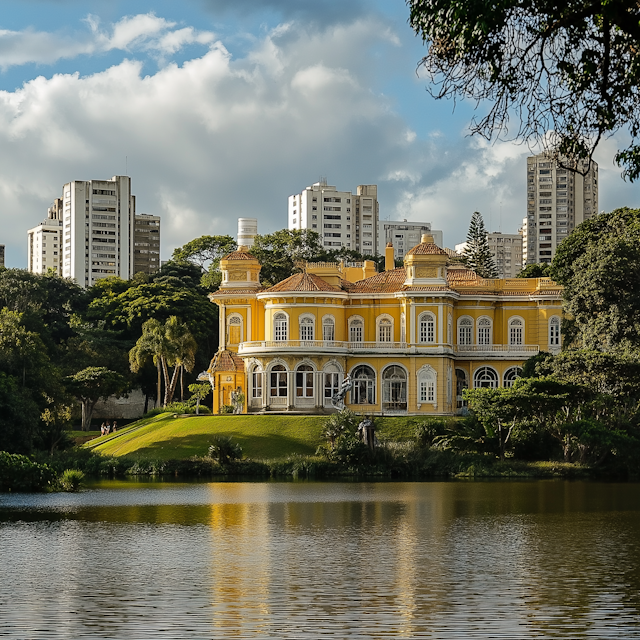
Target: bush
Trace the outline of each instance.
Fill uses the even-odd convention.
[[[326,439],[333,450],[337,441],[343,435],[355,436],[358,427],[359,417],[351,410],[346,408],[341,411],[332,414],[327,420],[323,427],[322,437]]]
[[[233,442],[232,438],[227,436],[217,436],[213,438],[211,446],[209,447],[208,454],[212,459],[217,460],[220,465],[225,465],[232,461],[242,459],[242,449],[238,443]]]
[[[221,415],[224,414],[234,414],[236,408],[232,405],[224,405],[220,408],[219,412]]]
[[[23,455],[8,453],[0,450],[0,491],[44,491],[52,488],[55,478],[55,472],[47,464],[40,464]]]
[[[59,480],[59,484],[63,491],[72,492],[77,492],[83,484],[84,478],[85,477],[83,472],[77,469],[66,469],[63,473]]]

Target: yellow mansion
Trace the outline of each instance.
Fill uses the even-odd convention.
[[[376,273],[373,261],[346,267],[343,263],[308,263],[303,271],[267,289],[259,284],[260,263],[243,247],[221,259],[223,280],[220,290],[209,296],[220,308],[220,346],[207,374],[214,388],[214,412],[232,403],[231,394],[240,390],[246,398],[244,412],[272,411],[319,412],[333,410],[331,400],[348,374],[352,381],[345,405],[358,413],[375,414],[451,415],[461,410],[463,388],[511,386],[518,374],[523,361],[542,350],[555,352],[560,349],[561,290],[551,279],[483,279],[461,265],[449,264],[447,253],[435,245],[431,236],[422,236],[422,242],[406,254],[403,268],[393,268],[393,246],[386,247],[386,271]]]

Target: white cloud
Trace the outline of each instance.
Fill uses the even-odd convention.
[[[0,30],[0,68],[5,70],[13,66],[22,65],[29,63],[52,64],[61,59],[71,59],[79,56],[100,54],[114,50],[133,51],[139,50],[154,54],[164,61],[167,56],[174,54],[185,46],[192,44],[209,45],[215,41],[215,35],[208,31],[199,31],[191,27],[176,28],[176,24],[150,13],[125,17],[106,28],[102,28],[98,18],[91,15],[84,19],[90,30],[73,34],[40,32],[29,29],[22,31]]]

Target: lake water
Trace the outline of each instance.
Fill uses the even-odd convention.
[[[328,483],[163,483],[103,482],[80,494],[0,495],[0,637],[27,639],[134,638],[138,639],[255,638],[640,638],[640,484],[550,481],[528,482]]]

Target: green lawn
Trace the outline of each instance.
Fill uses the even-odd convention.
[[[172,414],[164,414],[132,423],[116,433],[94,439],[84,446],[106,455],[138,455],[145,458],[170,459],[184,459],[196,455],[206,455],[212,436],[217,435],[231,436],[242,447],[244,457],[255,459],[274,459],[296,454],[313,454],[322,440],[321,436],[322,428],[327,416],[246,415],[200,416],[174,418]],[[404,440],[412,438],[415,426],[421,418],[394,417],[390,418],[376,418],[379,436],[389,440]]]

